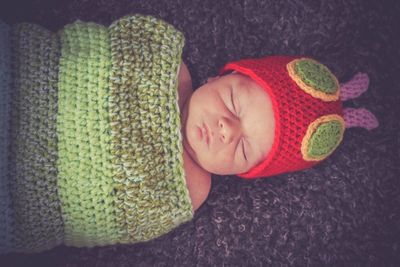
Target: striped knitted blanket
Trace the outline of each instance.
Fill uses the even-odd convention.
[[[184,41],[183,34],[165,22],[148,16],[133,15],[119,19],[107,27],[97,24],[78,21],[68,25],[58,32],[53,33],[37,25],[29,24],[7,25],[0,21],[0,151],[0,214],[0,253],[17,252],[39,252],[63,244],[70,246],[85,247],[141,242],[160,236],[192,218],[193,212],[184,176],[179,111],[177,99],[177,77]]]

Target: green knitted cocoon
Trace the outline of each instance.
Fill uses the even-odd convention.
[[[333,94],[338,90],[333,74],[324,65],[314,61],[306,59],[302,59],[295,63],[295,72],[299,75],[303,82],[317,90],[321,91],[328,94]]]
[[[146,241],[166,233],[178,225],[193,218],[192,207],[184,176],[180,127],[180,118],[177,100],[177,74],[180,63],[184,39],[182,34],[166,23],[151,17],[141,16],[128,16],[113,23],[109,29],[92,23],[77,22],[68,26],[61,32],[62,54],[60,61],[58,126],[59,146],[59,192],[65,226],[65,244],[76,246],[89,246]]]
[[[341,122],[336,121],[329,121],[323,123],[319,125],[309,142],[308,150],[308,157],[319,157],[323,156],[328,155],[333,151],[334,151],[339,144],[341,139],[342,131],[343,131]]]
[[[12,92],[9,115],[10,123],[10,169],[1,186],[0,198],[5,200],[0,213],[8,217],[0,220],[0,253],[14,252],[37,252],[52,248],[63,243],[70,246],[88,247],[118,244],[127,244],[149,240],[165,234],[193,217],[192,205],[184,174],[180,115],[178,103],[178,74],[184,42],[184,36],[169,24],[149,16],[134,15],[125,17],[113,23],[110,27],[78,21],[68,25],[55,34],[39,26],[30,24],[18,24],[11,29],[11,63],[0,65],[0,72],[9,75],[4,84],[11,84],[10,88],[5,90]],[[2,111],[6,123],[8,112]]]

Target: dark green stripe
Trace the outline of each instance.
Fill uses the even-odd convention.
[[[51,248],[63,242],[63,225],[57,193],[57,171],[56,167],[57,153],[56,119],[57,109],[57,83],[58,65],[60,53],[60,47],[58,38],[42,27],[30,24],[21,24],[13,27],[14,51],[13,63],[15,68],[14,94],[12,104],[12,122],[11,126],[13,139],[11,147],[12,159],[12,168],[11,191],[14,214],[16,237],[16,251],[31,252],[40,251]]]

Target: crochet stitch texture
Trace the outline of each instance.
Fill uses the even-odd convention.
[[[6,51],[5,46],[13,47],[9,69],[0,64],[0,80],[2,99],[10,84],[13,92],[10,111],[10,156],[0,166],[10,166],[5,177],[1,176],[0,193],[0,253],[15,252],[36,252],[46,250],[63,243],[71,246],[86,247],[146,241],[164,234],[193,217],[193,211],[184,175],[179,110],[177,99],[177,77],[184,41],[183,34],[164,21],[148,16],[134,15],[119,19],[107,27],[97,24],[78,21],[68,25],[55,34],[37,25],[21,24],[12,27],[8,44],[2,27],[0,49]],[[7,125],[7,112],[2,110],[0,123]],[[2,60],[7,57],[6,52],[1,52]],[[0,26],[8,29],[7,25]]]
[[[40,26],[29,24],[19,24],[12,27],[12,66],[13,78],[12,84],[11,123],[10,171],[9,176],[12,209],[14,222],[13,226],[14,244],[16,248],[35,251],[39,246],[45,250],[61,243],[63,234],[60,206],[57,195],[57,145],[56,126],[57,104],[57,77],[58,63],[60,56],[59,43],[56,37]]]

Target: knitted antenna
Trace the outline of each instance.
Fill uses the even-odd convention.
[[[0,109],[1,137],[1,148],[9,148],[9,156],[1,159],[0,188],[0,253],[14,252],[36,252],[46,250],[63,243],[70,246],[87,247],[145,241],[162,235],[192,218],[193,214],[191,203],[184,176],[179,111],[177,99],[177,77],[184,41],[183,35],[166,22],[147,16],[126,16],[115,22],[109,28],[97,24],[78,21],[68,25],[55,35],[40,26],[29,24],[19,24],[11,28],[0,23],[0,100],[4,102]]]

